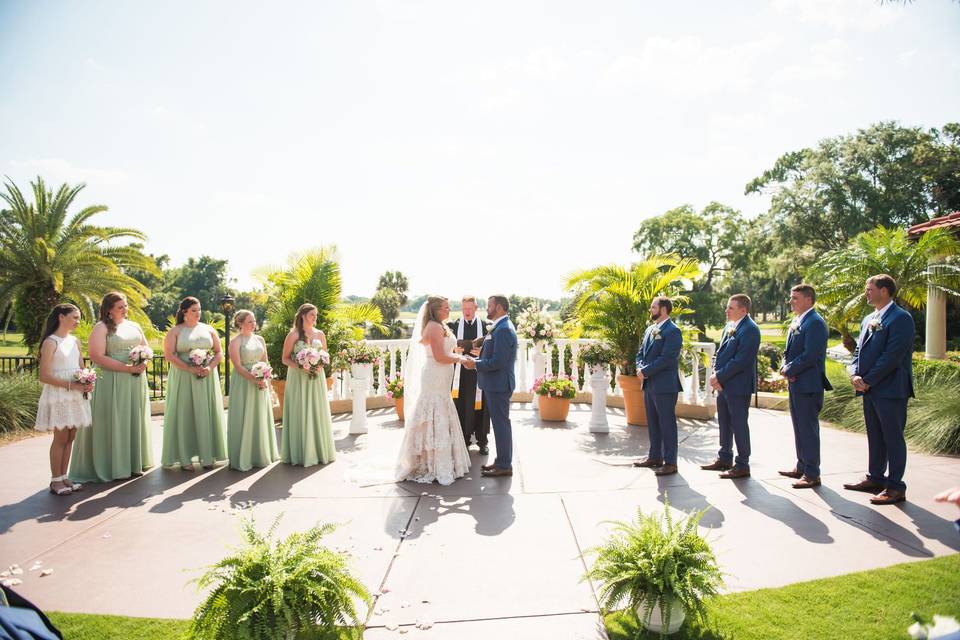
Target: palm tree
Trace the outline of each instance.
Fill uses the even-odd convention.
[[[866,279],[876,274],[885,273],[893,277],[897,283],[896,302],[908,308],[920,311],[926,306],[928,286],[948,296],[960,297],[960,266],[955,258],[960,254],[960,243],[946,229],[932,229],[913,241],[903,229],[878,227],[858,235],[845,247],[826,253],[811,266],[806,275],[817,286],[818,300],[826,311],[826,318],[831,327],[839,331],[848,349],[855,344],[847,325],[866,313],[867,305],[863,292]]]
[[[136,229],[117,227],[102,227],[88,224],[92,217],[107,210],[105,205],[90,206],[69,217],[68,210],[85,184],[72,186],[63,183],[55,193],[47,188],[41,177],[31,183],[34,203],[28,203],[19,188],[11,181],[5,182],[6,192],[0,195],[10,208],[0,210],[0,311],[4,316],[4,327],[13,318],[24,336],[23,341],[32,350],[37,349],[44,319],[54,305],[63,301],[72,302],[94,317],[102,295],[109,291],[120,291],[127,296],[133,317],[147,320],[141,309],[151,293],[148,288],[128,274],[127,269],[159,274],[155,261],[141,252],[141,244],[118,245],[117,241],[123,239],[146,240],[145,235]]]
[[[680,294],[699,273],[696,261],[670,255],[658,256],[654,255],[629,267],[616,265],[602,266],[575,272],[567,278],[566,288],[574,292],[573,306],[578,324],[587,332],[601,337],[616,350],[623,375],[636,375],[634,358],[645,330],[649,323],[649,307],[653,298],[659,295],[669,295],[675,304],[674,313],[684,313],[682,306],[689,300]]]
[[[330,354],[337,353],[346,341],[362,338],[366,325],[382,328],[380,309],[369,303],[351,304],[341,303],[342,283],[338,254],[335,246],[328,245],[300,254],[290,255],[287,268],[270,268],[260,276],[267,286],[270,298],[267,313],[267,324],[264,329],[264,336],[268,346],[268,354],[272,366],[280,378],[285,377],[285,368],[281,361],[284,338],[292,325],[298,308],[308,302],[318,307],[318,317],[316,325],[326,333]]]

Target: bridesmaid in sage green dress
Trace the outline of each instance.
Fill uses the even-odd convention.
[[[188,296],[181,301],[176,316],[176,324],[167,334],[164,340],[164,355],[169,365],[161,462],[164,467],[179,466],[188,471],[194,471],[194,459],[207,468],[227,458],[223,420],[223,400],[217,368],[223,357],[219,336],[212,327],[200,322],[201,308],[199,300]],[[189,358],[190,352],[196,349],[207,350],[213,357],[206,365],[194,365]]]
[[[89,357],[97,366],[99,373],[91,403],[93,422],[91,429],[80,430],[74,444],[69,478],[79,482],[106,482],[140,475],[153,464],[152,452],[150,406],[145,364],[130,364],[129,351],[139,345],[148,346],[147,341],[139,325],[127,319],[128,307],[126,298],[122,293],[112,292],[105,295],[100,306],[99,321],[94,327],[88,341]]]
[[[306,467],[332,462],[335,458],[335,447],[332,432],[332,421],[327,394],[325,371],[322,367],[316,375],[311,375],[296,363],[295,357],[297,352],[308,346],[326,351],[327,347],[324,333],[316,328],[317,308],[311,304],[303,304],[298,310],[293,327],[284,341],[283,362],[288,368],[284,393],[283,424],[281,447],[281,458],[284,463],[299,465]]]
[[[234,315],[233,324],[239,331],[239,337],[229,345],[228,354],[234,367],[231,377],[231,388],[228,416],[227,438],[230,467],[242,471],[247,471],[254,467],[265,467],[279,459],[269,381],[255,379],[249,369],[258,362],[267,362],[266,344],[261,336],[255,334],[256,326],[256,317],[250,310],[238,310]]]

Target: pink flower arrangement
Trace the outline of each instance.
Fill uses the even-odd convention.
[[[190,351],[188,355],[188,358],[191,364],[198,367],[203,367],[208,365],[213,360],[214,356],[213,352],[210,350],[197,348]],[[203,376],[196,375],[199,380]]]
[[[272,379],[273,375],[272,367],[267,362],[257,362],[249,369],[252,376],[259,381],[268,381]]]
[[[73,376],[73,381],[81,385],[93,385],[97,378],[96,370],[84,368],[75,372]],[[83,394],[84,400],[89,398],[88,392],[84,391]]]
[[[556,376],[551,374],[547,374],[536,379],[533,385],[532,392],[541,396],[557,398],[572,399],[576,396],[576,387],[571,377],[566,375]]]
[[[128,356],[129,362],[135,365],[139,365],[152,360],[154,356],[154,352],[149,346],[143,345],[137,345],[130,349]],[[139,376],[139,373],[134,373],[133,376]]]
[[[325,350],[311,347],[306,347],[295,354],[295,360],[308,374],[311,378],[315,378],[324,365],[329,365],[330,359],[329,353]]]
[[[402,399],[404,395],[404,387],[403,378],[399,375],[392,375],[386,379],[386,396],[395,399]]]

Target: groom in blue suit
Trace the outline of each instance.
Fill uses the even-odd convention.
[[[799,284],[791,288],[790,305],[796,316],[789,328],[782,366],[780,372],[789,382],[789,409],[795,437],[796,463],[791,471],[779,471],[780,475],[796,479],[792,486],[799,489],[820,486],[820,435],[819,414],[823,405],[824,391],[832,389],[825,373],[826,352],[829,334],[827,324],[814,308],[816,296],[814,288],[806,284]]]
[[[912,369],[912,355],[915,329],[912,316],[893,301],[897,289],[893,277],[881,273],[866,280],[865,295],[867,302],[876,310],[863,319],[851,368],[851,382],[858,396],[862,396],[869,455],[867,476],[857,483],[844,484],[844,489],[876,493],[870,500],[872,504],[887,505],[904,501],[906,486],[903,481],[907,452],[904,436],[908,399],[914,396]]]
[[[650,319],[655,322],[646,329],[639,353],[636,357],[637,377],[642,381],[650,444],[648,456],[644,460],[635,462],[633,466],[656,468],[655,475],[662,476],[674,474],[678,472],[677,461],[678,440],[676,413],[675,409],[682,386],[679,377],[678,361],[682,345],[682,331],[671,321],[672,301],[663,295],[653,298],[650,308]]]
[[[493,477],[512,476],[512,427],[509,415],[511,397],[516,385],[514,371],[518,342],[515,328],[508,316],[509,302],[507,296],[495,295],[488,299],[487,318],[492,324],[483,344],[479,358],[475,360],[468,359],[463,366],[476,369],[478,373],[478,385],[486,397],[486,404],[495,438],[496,456],[494,464],[481,466],[482,476]]]
[[[703,465],[700,469],[722,471],[720,478],[733,479],[750,476],[749,459],[751,451],[748,420],[750,397],[755,391],[757,378],[756,366],[761,337],[759,328],[749,315],[752,303],[748,295],[736,294],[729,298],[725,312],[728,320],[716,355],[714,375],[710,379],[711,387],[718,392],[717,401],[720,446],[717,459],[709,465]],[[736,443],[737,455],[734,461],[733,443]]]

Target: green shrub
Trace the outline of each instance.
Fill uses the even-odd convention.
[[[320,546],[320,539],[335,529],[334,525],[317,525],[304,532],[294,532],[285,539],[274,542],[273,536],[280,519],[279,515],[265,536],[257,532],[253,518],[248,516],[242,523],[245,545],[207,570],[197,581],[200,589],[212,588],[206,599],[195,611],[189,637],[199,640],[281,640],[316,631],[335,631],[338,626],[363,624],[354,604],[354,598],[369,604],[371,599],[366,588],[349,573],[345,556]]]
[[[931,377],[946,378],[952,377],[960,380],[960,362],[956,362],[949,360],[929,360],[925,359],[923,353],[914,353],[913,358],[913,371],[915,379]]]
[[[765,356],[769,362],[770,368],[776,371],[780,369],[783,356],[783,350],[776,344],[769,342],[762,342],[759,348],[759,355]]]
[[[648,609],[648,621],[658,600],[675,598],[681,602],[686,611],[702,619],[705,613],[707,600],[717,594],[722,582],[722,576],[714,554],[706,540],[698,533],[697,526],[705,511],[696,511],[679,520],[674,520],[670,512],[669,501],[665,500],[664,515],[655,514],[645,515],[639,510],[634,522],[612,522],[615,531],[609,540],[589,552],[597,555],[595,564],[585,577],[598,583],[598,595],[604,609],[608,611],[624,605],[633,610],[644,604]],[[662,606],[665,626],[669,625],[669,605]]]
[[[40,384],[36,378],[29,374],[13,374],[9,375],[0,375],[0,433],[10,433],[20,430],[29,430],[35,426],[37,406],[41,390]]]

